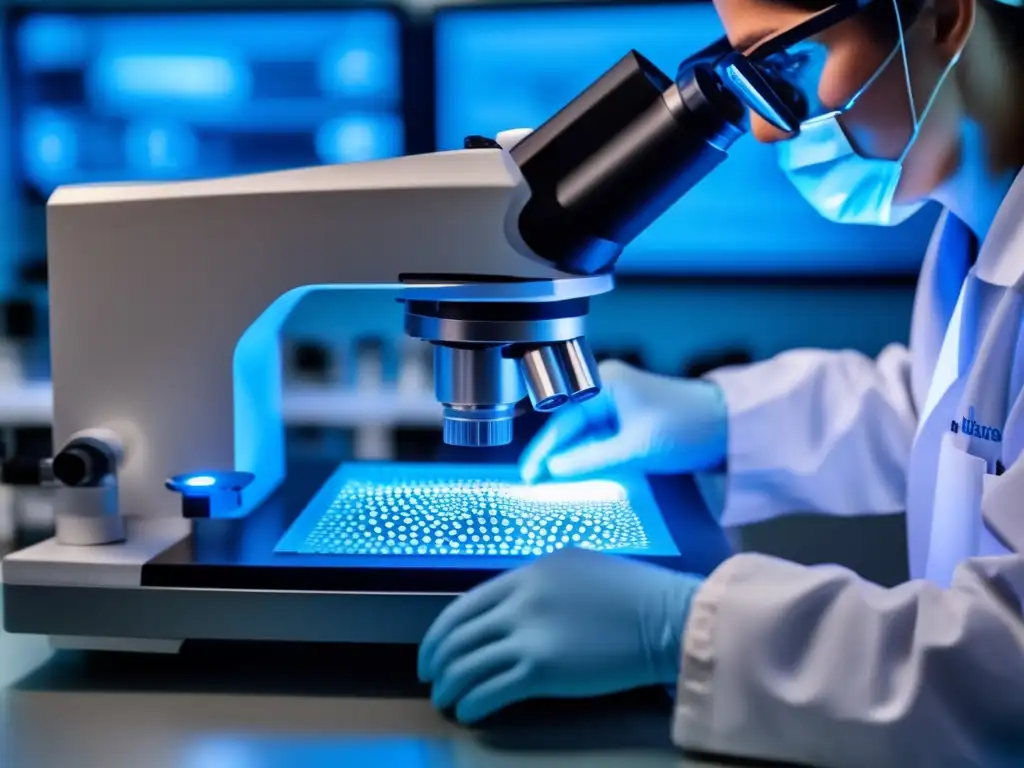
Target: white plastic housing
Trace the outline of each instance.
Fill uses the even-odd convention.
[[[127,457],[118,474],[120,510],[126,516],[179,516],[181,500],[164,488],[165,478],[191,472],[237,470],[255,473],[257,480],[246,489],[240,515],[265,499],[284,478],[284,456],[278,328],[297,301],[311,288],[399,288],[406,276],[442,275],[412,289],[436,297],[534,301],[600,293],[611,289],[611,279],[574,279],[533,256],[517,236],[516,219],[530,192],[506,152],[487,149],[431,154],[376,162],[180,183],[83,186],[58,189],[47,206],[55,446],[82,430],[104,428],[118,434]],[[555,282],[462,285],[453,275],[542,279]]]

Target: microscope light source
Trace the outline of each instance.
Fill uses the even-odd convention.
[[[429,558],[439,567],[469,558],[515,558],[539,556],[568,546],[623,554],[668,555],[679,554],[649,490],[636,479],[600,479],[526,485],[519,480],[517,467],[502,465],[373,464],[344,464],[309,504],[276,547],[277,553],[331,556]]]
[[[187,518],[211,518],[232,516],[240,509],[242,502],[242,491],[256,479],[254,474],[246,472],[227,471],[223,472],[201,472],[178,475],[165,481],[165,488],[181,495],[182,515]]]
[[[186,495],[208,495],[220,492],[239,492],[249,485],[255,478],[252,473],[231,471],[219,472],[203,472],[191,473],[174,476],[165,482],[166,489]]]

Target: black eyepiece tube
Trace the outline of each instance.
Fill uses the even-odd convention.
[[[744,108],[710,68],[696,67],[677,84],[636,51],[631,51],[589,88],[510,151],[530,188],[532,196],[520,214],[519,229],[524,240],[537,255],[569,273],[589,275],[611,270],[624,248],[726,157],[728,148],[744,133]]]

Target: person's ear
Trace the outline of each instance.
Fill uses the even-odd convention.
[[[962,51],[974,26],[976,11],[976,0],[933,0],[932,34],[934,42],[942,53],[951,58]]]

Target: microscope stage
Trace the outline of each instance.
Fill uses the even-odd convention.
[[[505,571],[563,547],[574,546],[632,557],[679,570],[695,561],[680,554],[680,543],[691,549],[700,542],[681,541],[659,510],[665,503],[642,476],[560,483],[522,484],[515,465],[348,463],[339,468],[307,464],[291,469],[283,487],[245,519],[196,521],[190,534],[157,534],[150,524],[133,524],[127,544],[99,547],[59,547],[52,540],[14,555],[4,562],[5,625],[9,631],[62,637],[64,645],[127,642],[215,640],[416,644],[442,609],[458,595]]]
[[[629,555],[679,556],[647,483],[640,477],[524,485],[515,466],[499,465],[378,464],[344,464],[325,484],[274,549],[279,553],[369,557],[383,565],[385,558],[414,558],[425,566],[437,568],[489,567],[496,558],[514,567],[521,559],[539,556],[570,546]]]

